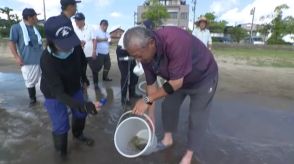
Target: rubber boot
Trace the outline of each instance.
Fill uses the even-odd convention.
[[[55,147],[55,149],[62,159],[65,159],[67,155],[67,133],[63,134],[56,134],[52,133],[54,145]]]
[[[32,106],[36,104],[36,91],[35,87],[30,87],[32,88],[28,88],[28,91],[30,99],[29,105]]]
[[[87,146],[91,146],[94,145],[94,140],[88,137],[84,136],[83,132],[85,125],[85,119],[82,119],[72,118],[72,133],[74,137],[74,139],[75,139],[80,142],[86,144]]]

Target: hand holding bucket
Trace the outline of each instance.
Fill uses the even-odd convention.
[[[144,114],[141,116],[132,114],[132,111],[128,111],[121,116],[118,122],[114,136],[114,143],[117,150],[120,154],[128,158],[133,158],[137,157],[141,155],[147,155],[151,153],[156,146],[157,144],[157,139],[155,133],[155,129],[154,125],[152,121],[149,117],[148,115]],[[146,143],[146,145],[142,146],[142,141],[143,143],[145,139]]]
[[[146,104],[144,100],[143,99],[139,99],[136,103],[132,110],[133,114],[140,115],[144,115],[146,110],[149,109],[150,105]]]

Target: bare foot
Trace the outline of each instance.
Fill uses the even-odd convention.
[[[186,154],[184,155],[180,162],[180,164],[191,164],[193,153],[193,151],[187,150]]]
[[[189,160],[189,158],[184,156],[181,160],[179,164],[191,164],[191,157]]]
[[[172,135],[171,133],[165,133],[164,136],[163,140],[161,141],[165,146],[169,146],[173,144],[173,140]]]

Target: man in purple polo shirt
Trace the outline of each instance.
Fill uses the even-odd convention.
[[[208,128],[209,112],[209,107],[215,92],[217,86],[218,76],[218,67],[211,52],[195,37],[186,31],[176,27],[165,27],[153,32],[142,27],[134,27],[126,32],[124,39],[124,46],[131,56],[142,62],[147,83],[147,96],[137,101],[133,109],[134,114],[142,114],[147,110],[153,114],[152,107],[153,102],[165,96],[165,98],[162,104],[162,117],[163,127],[165,132],[162,141],[158,143],[156,151],[162,150],[172,145],[173,143],[172,133],[176,131],[178,120],[180,107],[185,98],[189,95],[190,99],[189,126],[187,150],[180,163],[182,164],[191,163],[192,157],[194,152],[198,153],[202,138],[204,137]],[[162,87],[156,87],[156,77],[159,76],[166,80]]]

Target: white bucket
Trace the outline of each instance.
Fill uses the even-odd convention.
[[[118,122],[118,126],[116,128],[114,136],[114,143],[117,150],[122,156],[129,158],[133,158],[137,157],[141,155],[147,155],[151,153],[154,148],[155,150],[157,143],[157,139],[155,133],[155,129],[153,124],[150,118],[145,114],[142,116],[132,115],[130,110],[121,116]],[[141,148],[136,147],[134,143],[134,140],[138,141],[143,141],[144,145],[139,147]],[[125,119],[123,118],[128,115],[131,115],[126,118]]]

